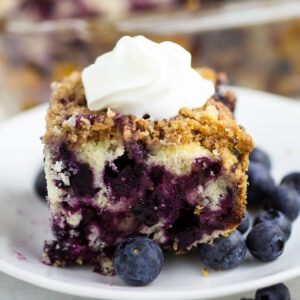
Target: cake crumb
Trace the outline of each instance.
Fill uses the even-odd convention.
[[[107,116],[110,118],[112,118],[117,114],[109,108],[108,108],[107,112]]]
[[[77,264],[82,265],[83,264],[83,260],[80,258],[79,257],[76,261]]]
[[[61,261],[57,260],[55,260],[55,262],[53,264],[54,267],[58,267],[65,266],[65,263]]]
[[[207,268],[205,268],[207,267],[203,268],[202,273],[202,275],[206,277],[210,276],[210,274]]]
[[[177,251],[178,247],[178,241],[179,240],[175,239],[173,245],[173,250],[176,251]]]
[[[201,211],[202,211],[203,207],[199,205],[198,204],[195,208],[194,213],[196,215],[200,215]]]

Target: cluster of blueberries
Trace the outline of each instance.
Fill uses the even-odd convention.
[[[291,234],[292,226],[292,222],[298,217],[300,210],[300,173],[295,172],[287,175],[282,179],[280,185],[276,185],[270,173],[271,165],[270,159],[266,153],[256,148],[250,155],[250,163],[248,172],[249,182],[249,186],[247,192],[248,207],[263,208],[264,210],[254,221],[253,226],[246,239],[246,244],[251,254],[256,258],[262,261],[272,261],[282,254],[286,243]],[[238,229],[241,233],[245,233],[248,229],[250,221],[249,214],[245,214],[247,215]]]
[[[252,229],[249,231],[251,220],[250,215],[247,211],[240,227],[227,237],[222,237],[215,239],[213,245],[205,244],[199,245],[199,256],[208,267],[225,270],[234,268],[241,264],[244,260],[248,249],[255,258],[263,262],[273,261],[283,253],[285,245],[291,234],[292,223],[298,216],[300,209],[300,173],[291,173],[283,178],[280,185],[276,185],[271,175],[271,161],[268,155],[257,147],[250,155],[250,161],[248,173],[249,183],[247,194],[248,207],[264,209],[254,220]],[[153,281],[160,274],[164,259],[162,251],[159,245],[150,239],[143,237],[132,237],[120,243],[116,249],[113,260],[115,270],[119,277],[127,283],[134,286],[143,286]],[[281,299],[286,300],[290,299],[289,290],[281,284],[256,291],[255,300],[264,299]],[[45,198],[47,192],[44,172],[42,170],[35,181],[35,189],[40,196]],[[242,236],[248,232],[246,238]]]
[[[213,268],[225,270],[233,268],[239,265],[244,261],[247,250],[257,259],[263,262],[273,261],[283,253],[285,245],[291,234],[292,228],[292,222],[298,217],[300,209],[300,172],[296,172],[286,175],[277,187],[270,173],[271,167],[271,161],[268,155],[256,147],[250,155],[250,161],[248,173],[249,186],[247,192],[248,208],[263,210],[254,220],[252,229],[249,231],[251,221],[250,214],[246,212],[245,217],[239,227],[229,237],[221,237],[215,240],[213,247],[207,244],[199,245],[200,256],[205,264]],[[283,284],[279,284],[267,288],[258,290],[255,296],[255,300],[290,300],[290,294],[288,288]],[[248,232],[245,240],[242,235]]]
[[[248,206],[257,209],[266,209],[255,218],[252,228],[244,241],[243,235],[248,231],[251,223],[250,214],[246,212],[245,217],[237,230],[227,237],[223,237],[219,238],[214,241],[214,247],[208,244],[199,245],[200,255],[205,264],[213,268],[225,270],[233,268],[241,264],[245,259],[247,248],[254,257],[259,260],[265,262],[272,261],[278,257],[283,253],[285,245],[291,234],[292,227],[292,223],[298,216],[300,209],[300,173],[292,173],[284,177],[280,185],[276,185],[270,173],[271,165],[270,159],[266,153],[256,147],[250,155],[250,161],[248,173],[249,181],[249,186],[247,192],[247,196]]]

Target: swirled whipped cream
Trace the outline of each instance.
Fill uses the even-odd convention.
[[[191,54],[179,45],[172,42],[167,41],[160,43],[154,42],[142,36],[138,36],[134,37],[124,36],[118,42],[112,51],[102,55],[96,59],[95,63],[85,68],[82,73],[82,80],[85,91],[88,107],[90,110],[95,111],[105,108],[109,108],[123,115],[134,115],[137,117],[141,117],[146,114],[150,115],[151,119],[158,120],[175,116],[182,107],[194,108],[202,106],[215,92],[214,84],[210,81],[203,79],[191,66]]]

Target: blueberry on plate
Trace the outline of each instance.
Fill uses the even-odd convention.
[[[249,211],[246,211],[245,216],[241,223],[237,228],[237,230],[243,234],[244,233],[249,229],[250,225],[250,216],[248,212]]]
[[[221,237],[214,240],[214,245],[204,244],[200,244],[199,247],[200,258],[202,259],[205,264],[215,269],[220,269],[224,270],[233,268],[241,264],[244,260],[246,255],[247,249],[245,242],[240,232],[236,230],[231,234],[227,237]]]
[[[300,172],[294,172],[287,175],[282,179],[281,184],[282,185],[286,185],[291,187],[295,189],[300,195]]]
[[[246,240],[246,244],[249,250],[253,256],[259,260],[266,262],[274,260],[282,254],[285,246],[285,236],[280,227],[269,222],[263,222],[255,225],[249,233]]]
[[[255,162],[251,162],[247,173],[248,177],[249,184],[247,192],[247,200],[250,205],[257,205],[262,206],[270,194],[276,187],[273,179],[268,169],[263,165],[259,163]]]
[[[257,162],[263,164],[269,171],[271,168],[271,162],[270,158],[266,152],[256,147],[252,151],[249,156],[250,162]]]
[[[286,285],[285,285],[282,283],[275,285],[257,290],[255,296],[255,300],[290,300],[291,298],[289,290]]]
[[[259,214],[256,218],[253,225],[254,226],[260,223],[265,222],[270,222],[275,225],[279,226],[285,235],[286,240],[288,240],[291,234],[292,227],[292,223],[288,217],[281,212],[279,211],[273,210],[263,211],[260,215]]]
[[[34,187],[37,194],[40,198],[45,199],[46,199],[47,193],[47,187],[45,175],[44,169],[41,169],[38,174],[35,180]]]
[[[113,261],[114,267],[116,272],[121,279],[130,285],[135,286],[143,286],[151,282],[156,279],[160,272],[163,264],[164,259],[162,251],[159,245],[155,242],[147,238],[143,237],[133,237],[127,239],[119,244],[116,249],[114,254]]]
[[[280,211],[286,215],[291,221],[294,221],[297,217],[299,213],[300,209],[300,196],[296,191],[296,190],[288,186],[278,186],[270,195],[266,202],[266,207],[269,208]]]

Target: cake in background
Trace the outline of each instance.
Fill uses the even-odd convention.
[[[101,16],[105,18],[118,17],[125,17],[132,14],[142,12],[169,12],[178,9],[191,10],[191,11],[213,7],[224,2],[232,2],[237,0],[12,0],[2,0],[3,2],[2,6],[10,16],[15,19],[22,19],[40,21],[47,20],[73,18],[88,18]]]
[[[0,71],[1,103],[9,113],[14,113],[20,110],[26,109],[41,103],[48,101],[50,93],[49,84],[54,80],[60,80],[75,70],[79,70],[93,61],[98,55],[111,49],[115,43],[123,34],[116,27],[114,20],[128,17],[132,14],[136,16],[146,12],[152,12],[165,11],[178,5],[178,1],[170,0],[155,1],[146,0],[33,0],[2,0],[0,6],[0,18],[2,22],[0,38],[1,67]],[[185,39],[170,35],[169,40],[183,41]],[[161,35],[157,40],[166,39]]]
[[[300,4],[293,0],[283,1],[248,0],[246,1],[230,0],[68,0],[2,0],[0,4],[1,17],[0,28],[0,101],[8,113],[14,113],[41,103],[48,101],[50,93],[49,85],[51,81],[61,79],[75,70],[81,70],[84,66],[89,64],[101,53],[111,50],[116,41],[123,35],[135,35],[142,34],[156,41],[169,40],[180,44],[193,54],[193,67],[209,65],[217,71],[225,70],[232,84],[273,92],[287,96],[300,97],[300,87],[298,80],[300,73],[299,39],[300,27]],[[284,21],[269,13],[272,9],[287,8],[282,10],[286,15]],[[240,15],[249,13],[252,17],[252,23],[247,25],[242,22]],[[239,19],[234,26],[226,24],[227,13],[233,13],[231,20]],[[265,19],[256,18],[256,13],[251,13],[251,8],[269,17]],[[202,22],[200,27],[192,30],[189,26],[193,22]],[[130,28],[122,26],[126,21],[136,25]],[[148,21],[149,25],[147,31],[144,26]],[[163,23],[156,22],[158,16]]]

